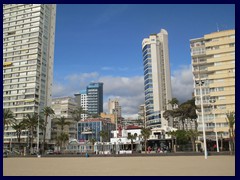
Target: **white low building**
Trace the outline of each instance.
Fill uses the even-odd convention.
[[[127,126],[126,129],[121,129],[123,128],[119,127],[118,130],[111,131],[113,135],[113,138],[110,139],[110,143],[114,144],[116,148],[115,149],[116,151],[114,152],[121,154],[130,154],[132,153],[131,146],[131,139],[127,139],[129,134],[134,136],[135,134],[135,139],[133,139],[133,150],[137,151],[141,151],[142,146],[141,144],[142,140],[141,135],[141,128],[137,126]]]
[[[171,139],[171,135],[168,134],[168,132],[177,131],[177,129],[172,127],[166,126],[164,126],[160,128],[155,128],[151,129],[151,134],[149,138],[149,140],[156,139]]]

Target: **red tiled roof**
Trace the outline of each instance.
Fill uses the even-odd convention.
[[[125,128],[127,129],[141,129],[141,127],[132,125],[130,125]]]

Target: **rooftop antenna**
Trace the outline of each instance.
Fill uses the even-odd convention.
[[[217,32],[219,32],[219,27],[217,22],[216,24],[217,28]]]

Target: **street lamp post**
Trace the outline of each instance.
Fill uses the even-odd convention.
[[[202,92],[202,86],[204,83],[204,81],[200,80],[201,81],[196,81],[196,85],[199,85],[200,89],[200,93],[201,107],[201,114],[202,118],[201,116],[202,121],[203,131],[204,148],[204,151],[205,159],[207,159],[207,151],[206,140],[205,127],[204,114],[203,109],[204,111],[203,107],[203,103]]]
[[[217,148],[217,152],[219,152],[219,148],[218,137],[216,124],[215,113],[214,102],[215,104],[216,100],[212,99],[211,98],[210,103],[213,103],[212,107],[213,109],[214,123],[215,129],[214,127],[215,131],[215,135]]]

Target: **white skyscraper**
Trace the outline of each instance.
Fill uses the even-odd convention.
[[[82,90],[78,93],[74,94],[76,103],[77,103],[77,106],[81,106],[83,109],[83,110],[87,112],[88,110],[88,98],[86,90]],[[81,114],[81,119],[83,119],[83,120],[87,118],[89,116],[86,114]]]
[[[164,111],[170,109],[171,107],[167,102],[172,99],[171,83],[170,72],[169,58],[168,43],[168,34],[166,30],[162,29],[161,28],[161,32],[157,34],[152,34],[147,38],[143,39],[142,44],[143,61],[144,69],[144,84],[145,94],[146,116],[146,126],[152,128],[156,127],[167,126],[167,122],[162,115]]]
[[[41,112],[42,108],[46,106],[51,106],[53,74],[54,50],[55,29],[56,9],[56,5],[46,4],[4,4],[3,7],[3,109],[10,109],[14,114],[17,120],[22,121],[26,114],[37,113]],[[10,138],[16,138],[16,134],[10,132],[15,132],[10,128],[7,132],[5,130],[4,141],[9,141]],[[50,139],[50,127],[51,123],[49,121],[46,134],[46,139]],[[23,133],[23,139],[27,135]]]

